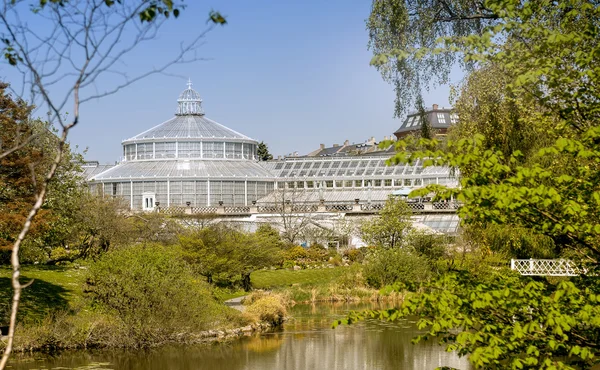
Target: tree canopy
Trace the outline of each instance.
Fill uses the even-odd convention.
[[[274,159],[272,153],[271,155],[268,149],[268,145],[262,141],[258,144],[257,153],[258,157],[260,161],[265,161]]]
[[[484,1],[449,1],[375,0],[368,23],[375,55],[372,62],[397,89],[397,115],[420,93],[414,81],[445,82],[452,67],[459,62],[467,71],[466,79],[454,90],[459,124],[450,131],[448,143],[421,138],[420,150],[405,152],[402,140],[395,145],[398,150],[391,163],[421,160],[425,167],[434,165],[449,166],[455,169],[460,185],[455,189],[433,184],[413,193],[420,196],[435,193],[437,198],[457,198],[462,204],[459,210],[471,254],[490,255],[501,251],[505,266],[456,264],[405,302],[399,310],[371,312],[373,316],[390,319],[414,315],[420,316],[419,326],[428,333],[420,339],[436,337],[449,349],[466,356],[476,368],[588,369],[600,360],[600,328],[595,310],[600,292],[596,269],[600,254],[600,101],[597,97],[600,84],[600,8],[598,2],[581,0],[541,1],[494,0]],[[523,257],[560,257],[584,264],[590,275],[557,282],[550,279],[533,279],[515,275],[507,269],[508,255]]]

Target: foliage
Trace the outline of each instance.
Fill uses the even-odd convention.
[[[519,165],[517,160],[518,152],[506,159],[501,153],[481,149],[483,138],[479,134],[472,140],[461,139],[456,143],[450,143],[451,152],[427,151],[412,154],[424,158],[437,158],[426,160],[427,164],[433,163],[458,167],[464,166],[478,168],[469,176],[461,176],[461,188],[449,189],[438,186],[428,186],[422,193],[436,191],[442,197],[453,196],[464,204],[458,211],[463,221],[472,224],[509,224],[529,229],[552,238],[559,251],[569,248],[599,255],[597,247],[600,236],[600,192],[600,179],[597,175],[600,168],[600,151],[596,143],[600,138],[600,127],[588,130],[580,140],[561,138],[552,146],[539,151],[530,165]],[[557,165],[551,167],[544,163],[550,159]]]
[[[368,312],[368,316],[391,320],[414,315],[420,317],[417,326],[428,333],[418,337],[417,341],[435,337],[450,350],[462,355],[469,355],[469,361],[477,368],[546,369],[588,369],[599,362],[600,312],[598,285],[585,280],[563,281],[554,286],[544,282],[520,278],[506,271],[497,271],[476,278],[468,273],[449,274],[430,285],[424,293],[414,295],[405,301],[400,310],[376,311]],[[353,316],[350,321],[360,317]]]
[[[154,23],[158,22],[162,19],[166,19],[173,15],[174,19],[178,17],[185,6],[182,2],[171,0],[143,0],[140,4],[136,4],[137,15],[141,23]],[[2,51],[5,59],[11,66],[16,66],[23,63],[27,59],[27,55],[21,55],[17,50],[9,38],[3,38],[4,47]],[[51,7],[60,9],[66,7],[68,0],[36,0],[29,4],[32,14],[42,13],[47,7]],[[212,10],[209,13],[207,21],[216,25],[223,25],[227,24],[227,20],[220,12]],[[122,2],[118,0],[104,0],[103,3],[108,8],[115,6],[122,5]],[[10,5],[14,6],[17,1],[12,1]]]
[[[35,172],[38,166],[41,166],[44,159],[43,147],[32,143],[34,134],[42,134],[29,119],[31,108],[23,100],[13,99],[7,91],[8,85],[2,84],[0,88],[0,120],[2,128],[0,132],[0,149],[8,154],[0,158],[0,249],[5,250],[10,249],[25,219],[30,206],[35,200],[35,195],[41,179],[40,174]],[[32,227],[32,233],[37,235],[46,229],[45,214],[43,211]],[[45,138],[36,138],[37,143],[42,143]],[[15,149],[12,153],[8,151]]]
[[[308,249],[307,252],[307,256],[311,261],[316,262],[323,262],[328,260],[329,255],[328,251],[322,244],[316,243],[312,243]]]
[[[458,61],[465,67],[472,64],[447,50],[440,45],[439,38],[449,35],[460,37],[480,34],[485,26],[497,23],[498,15],[490,9],[487,2],[468,0],[421,1],[413,0],[373,0],[371,12],[367,22],[370,37],[369,46],[374,55],[371,64],[377,67],[385,80],[394,86],[396,93],[396,116],[401,116],[413,100],[420,95],[421,84],[427,84],[431,82],[448,82],[451,67]],[[428,49],[435,51],[427,53]]]
[[[0,103],[2,110],[0,117],[3,129],[0,133],[0,151],[8,153],[0,158],[0,251],[5,251],[0,258],[0,262],[6,262],[8,254],[32,206],[36,200],[36,196],[57,152],[56,144],[58,139],[46,123],[30,119],[30,108],[23,101],[13,99],[7,92],[8,85],[0,85]],[[49,185],[49,193],[38,216],[33,222],[30,237],[24,246],[24,254],[32,256],[39,256],[44,263],[52,248],[65,247],[73,229],[74,219],[77,209],[86,193],[81,174],[82,157],[74,153],[67,147],[55,175],[55,179]]]
[[[431,71],[436,62],[439,69],[432,74],[439,82],[445,78],[455,60],[475,69],[462,87],[456,106],[461,122],[446,147],[434,140],[421,140],[423,150],[411,153],[398,152],[392,163],[422,159],[425,166],[436,165],[449,166],[460,171],[460,186],[454,189],[431,185],[415,193],[422,195],[436,191],[438,199],[453,197],[462,203],[459,214],[475,240],[481,236],[475,252],[526,256],[545,255],[589,258],[596,263],[600,253],[600,176],[600,118],[598,50],[600,42],[600,9],[595,3],[584,0],[539,1],[491,0],[484,3],[465,1],[412,2],[408,1],[375,1],[372,19],[378,50],[373,62],[396,83],[398,94],[397,108],[401,109],[411,96],[401,91],[404,82]],[[598,338],[597,281],[562,281],[555,286],[522,278],[488,267],[477,276],[462,274],[445,276],[424,293],[409,301],[402,312],[379,312],[378,317],[415,314],[421,317],[421,325],[429,330],[429,334],[449,343],[448,349],[464,354],[479,368],[588,368],[597,361]]]
[[[270,266],[280,261],[281,241],[278,234],[267,226],[262,226],[253,234],[248,234],[223,225],[213,225],[190,235],[180,236],[180,244],[184,251],[184,257],[195,269],[198,273],[206,277],[210,284],[214,281],[231,285],[238,281],[236,277],[240,277],[242,287],[248,292],[251,288],[250,275],[254,270]]]
[[[363,268],[363,273],[368,284],[374,287],[379,288],[396,283],[401,283],[407,286],[413,287],[430,278],[431,272],[427,260],[403,248],[376,248],[366,257]]]
[[[107,253],[90,266],[85,285],[84,291],[96,305],[110,313],[114,312],[130,329],[134,335],[144,335],[159,327],[174,331],[181,327],[201,329],[207,326],[214,318],[217,306],[211,295],[207,284],[196,280],[190,269],[184,262],[178,248],[149,244],[124,248]]]
[[[426,139],[432,139],[432,131],[431,124],[426,113],[422,95],[420,93],[416,98],[416,107],[419,115],[420,133],[420,137]]]
[[[281,294],[271,293],[266,294],[262,293],[258,294],[254,293],[244,301],[245,307],[244,313],[261,321],[269,323],[273,325],[281,325],[286,317],[287,315],[287,307],[290,303],[288,298]]]
[[[501,254],[506,258],[514,258],[518,259],[537,258],[542,259],[557,258],[562,256],[556,250],[556,246],[551,238],[526,228],[502,225],[494,225],[492,224],[485,227],[469,227],[465,229],[465,236],[471,240],[476,241],[479,248]]]
[[[386,202],[378,217],[374,217],[365,221],[361,227],[360,232],[363,240],[370,245],[386,248],[391,248],[400,246],[407,233],[411,227],[411,219],[412,211],[404,201],[391,195]]]
[[[478,133],[484,137],[483,148],[501,151],[506,158],[518,149],[522,154],[520,160],[525,161],[539,149],[552,144],[558,133],[555,129],[558,123],[550,117],[535,97],[512,90],[511,83],[515,78],[506,69],[496,64],[489,64],[471,72],[467,77],[463,85],[455,89],[454,93],[458,95],[454,107],[460,118],[458,122],[450,128],[449,136],[450,140],[456,141],[462,138],[471,138]],[[467,173],[471,169],[463,167],[461,173]]]
[[[349,249],[345,249],[342,253],[343,257],[347,258],[350,262],[362,262],[364,258],[365,254],[365,249],[363,248],[359,249],[355,248],[347,248]]]
[[[284,252],[284,258],[285,260],[296,261],[300,259],[304,259],[308,257],[308,255],[307,251],[304,247],[300,246],[295,246],[288,249]]]
[[[266,144],[262,141],[258,144],[257,151],[258,159],[261,161],[273,160],[273,155],[269,152],[267,144]]]
[[[407,243],[416,254],[424,258],[433,266],[439,260],[448,255],[446,250],[447,244],[446,238],[444,235],[434,234],[422,231],[413,230],[407,237],[408,241]]]

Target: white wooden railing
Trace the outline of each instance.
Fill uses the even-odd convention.
[[[518,271],[521,275],[534,276],[577,276],[586,273],[586,269],[577,265],[571,261],[563,259],[511,259],[511,269]]]

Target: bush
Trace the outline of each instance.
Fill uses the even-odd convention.
[[[438,260],[447,255],[446,249],[445,236],[442,235],[426,233],[421,231],[412,231],[408,237],[409,244],[419,256],[423,257],[433,265]]]
[[[306,249],[301,246],[295,246],[285,251],[284,256],[284,260],[298,261],[296,260],[301,259],[307,258],[307,253]]]
[[[265,293],[260,292],[252,295],[247,298],[244,303],[246,307],[245,313],[255,319],[275,325],[279,325],[282,324],[287,314],[287,310],[286,308],[289,304],[289,299],[281,294]]]
[[[94,305],[110,313],[116,313],[132,334],[147,335],[184,329],[199,330],[206,328],[209,322],[214,322],[218,316],[218,305],[212,297],[207,284],[201,281],[197,281],[181,257],[179,250],[174,247],[165,247],[157,245],[131,247],[108,253],[90,267],[85,286],[85,291],[92,300]]]
[[[391,248],[387,249],[381,248],[375,248],[366,258],[363,273],[368,284],[374,287],[378,288],[398,282],[409,286],[414,286],[429,279],[431,272],[426,259],[413,253],[400,248]]]
[[[314,262],[323,262],[328,260],[329,255],[327,249],[322,245],[317,243],[313,243],[310,247],[307,252],[308,256],[309,259]]]
[[[353,249],[347,249],[343,251],[343,257],[347,258],[349,261],[354,262],[362,262],[364,259],[364,251],[365,250],[361,249],[351,248]]]

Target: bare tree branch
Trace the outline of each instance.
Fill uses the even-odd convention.
[[[111,5],[103,0],[73,0],[59,4],[48,2],[31,14],[35,19],[35,27],[30,27],[19,15],[30,11],[28,2],[5,0],[0,4],[0,35],[16,60],[16,69],[22,76],[21,86],[10,89],[23,99],[26,91],[29,95],[26,100],[38,108],[47,108],[49,123],[58,127],[61,133],[56,142],[56,150],[50,165],[35,195],[35,201],[28,213],[22,228],[13,245],[11,257],[13,295],[7,344],[0,362],[0,370],[5,368],[13,348],[18,311],[22,290],[32,283],[21,284],[19,280],[20,274],[19,252],[36,216],[44,203],[49,187],[65,154],[68,133],[79,123],[80,104],[112,94],[150,75],[164,73],[172,65],[203,60],[195,55],[188,56],[202,45],[201,41],[215,26],[210,26],[182,43],[175,57],[153,68],[129,78],[126,74],[122,74],[124,81],[111,87],[104,87],[99,94],[96,84],[103,74],[116,72],[113,67],[145,42],[153,40],[166,20],[162,15],[145,22],[140,22],[140,14],[149,6],[146,0],[129,1]],[[31,137],[21,143],[16,143],[0,154],[0,159],[12,154],[31,143],[35,137]],[[73,110],[68,121],[65,108],[71,104]],[[92,89],[92,93],[86,93],[88,88]]]

